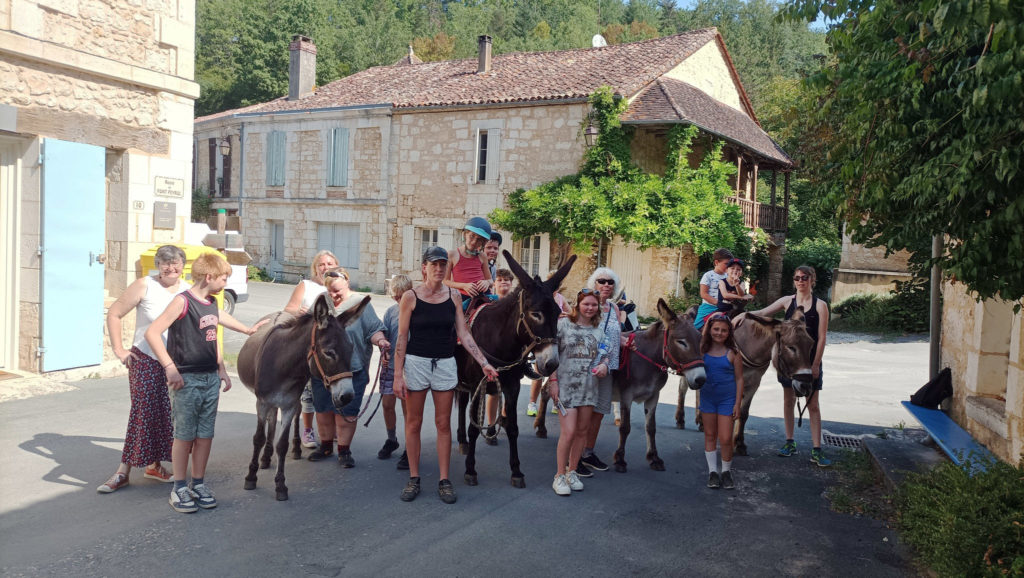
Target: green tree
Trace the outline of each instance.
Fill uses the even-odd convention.
[[[827,38],[837,60],[807,80],[821,106],[807,111],[812,130],[829,136],[809,153],[808,167],[856,241],[920,254],[932,235],[945,235],[944,253],[938,264],[982,299],[997,296],[1013,301],[1024,298],[1024,234],[1020,231],[1024,216],[1021,169],[1024,164],[1024,98],[1024,3],[1000,1],[926,0],[922,2],[843,0],[793,0],[785,11],[790,18],[814,19],[820,11],[833,21]]]

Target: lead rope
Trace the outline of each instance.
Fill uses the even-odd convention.
[[[373,395],[376,390],[382,370],[384,357],[382,354],[379,359],[375,378],[371,390],[364,406],[354,421],[358,421],[364,414],[367,410],[371,401]],[[378,397],[377,404],[373,412],[364,424],[364,427],[368,427],[370,422],[376,414],[382,402],[383,395]]]
[[[799,411],[798,423],[797,427],[802,429],[802,417],[805,410],[806,410],[814,396],[817,392],[817,389],[812,389],[812,394],[808,398],[807,403],[801,409],[799,399],[798,397],[797,402],[797,407]]]

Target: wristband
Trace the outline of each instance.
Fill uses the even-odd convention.
[[[164,370],[165,369],[174,365],[174,363],[173,361],[169,363],[168,364],[163,366]]]

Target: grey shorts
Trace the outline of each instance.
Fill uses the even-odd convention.
[[[605,377],[597,379],[597,398],[593,411],[604,415],[610,414],[611,410],[613,383],[613,378],[610,372]]]
[[[394,395],[393,386],[393,374],[389,376],[382,376],[380,380],[380,395]]]
[[[315,409],[313,401],[313,395],[311,387],[311,384],[308,380],[300,397],[301,407],[301,412],[303,413],[310,414],[315,413]]]
[[[216,372],[209,373],[183,373],[184,386],[178,390],[169,389],[172,406],[173,432],[174,439],[191,442],[197,438],[209,439],[214,437],[214,429],[219,400],[220,378]]]
[[[457,365],[454,357],[434,359],[410,355],[406,355],[404,373],[407,388],[411,391],[424,391],[429,389],[435,391],[451,391],[457,386]]]

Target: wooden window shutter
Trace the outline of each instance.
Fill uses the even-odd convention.
[[[328,186],[347,186],[348,152],[349,146],[348,129],[343,127],[332,129],[329,149]]]
[[[286,134],[281,131],[273,131],[267,134],[266,174],[267,180],[267,186],[283,186],[285,183],[285,156]]]

